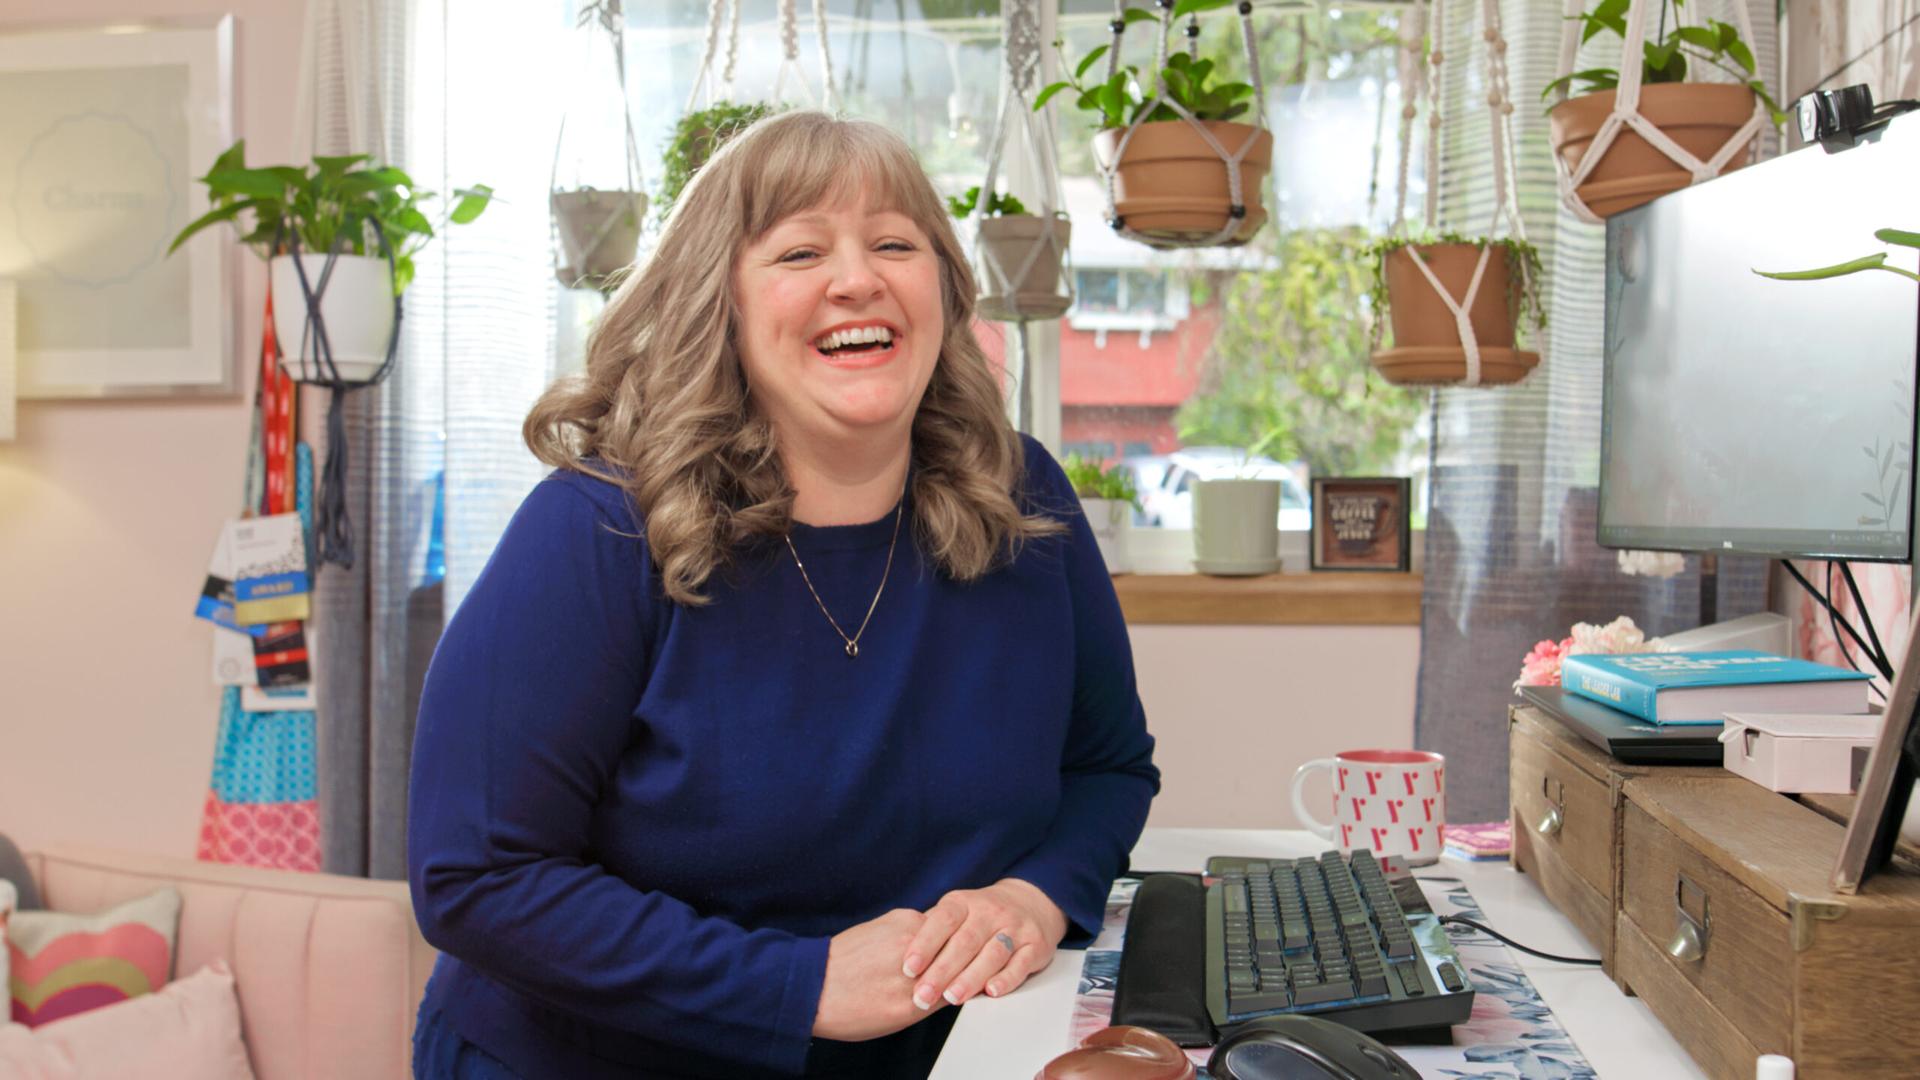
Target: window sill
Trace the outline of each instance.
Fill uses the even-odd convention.
[[[1285,573],[1245,578],[1229,578],[1192,574],[1116,574],[1113,581],[1128,625],[1419,625],[1423,576],[1417,573],[1357,572],[1321,572],[1317,573]]]

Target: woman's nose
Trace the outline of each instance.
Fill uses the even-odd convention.
[[[884,282],[875,270],[865,251],[837,254],[830,290],[833,300],[853,303],[869,301],[879,296],[884,290]]]

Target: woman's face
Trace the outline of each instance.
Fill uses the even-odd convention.
[[[734,267],[734,288],[742,323],[741,352],[750,390],[787,442],[843,443],[850,438],[882,438],[907,433],[938,358],[944,333],[940,263],[928,236],[903,213],[873,208],[864,197],[793,214],[745,249]]]

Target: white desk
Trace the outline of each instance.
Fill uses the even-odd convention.
[[[1563,965],[1509,950],[1602,1080],[1700,1080],[1704,1075],[1640,1000],[1624,995],[1599,968]],[[1036,1074],[1045,1062],[1068,1049],[1069,1018],[1084,955],[1078,950],[1061,950],[1046,970],[1035,975],[1017,992],[1001,999],[976,998],[963,1007],[931,1080],[1023,1080]],[[1553,908],[1531,879],[1512,870],[1508,863],[1476,863],[1444,859],[1437,870],[1463,879],[1495,929],[1534,948],[1570,956],[1591,956],[1593,951],[1568,920]],[[1329,846],[1308,832],[1293,830],[1148,829],[1132,853],[1132,866],[1139,871],[1199,871],[1208,856],[1219,854],[1284,857],[1316,855]]]

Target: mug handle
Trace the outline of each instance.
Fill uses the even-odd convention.
[[[1296,817],[1312,832],[1324,840],[1331,840],[1334,832],[1333,824],[1320,822],[1308,810],[1302,797],[1303,786],[1308,775],[1313,770],[1323,768],[1331,772],[1335,765],[1334,759],[1326,758],[1309,761],[1296,769],[1291,786],[1291,803]]]

